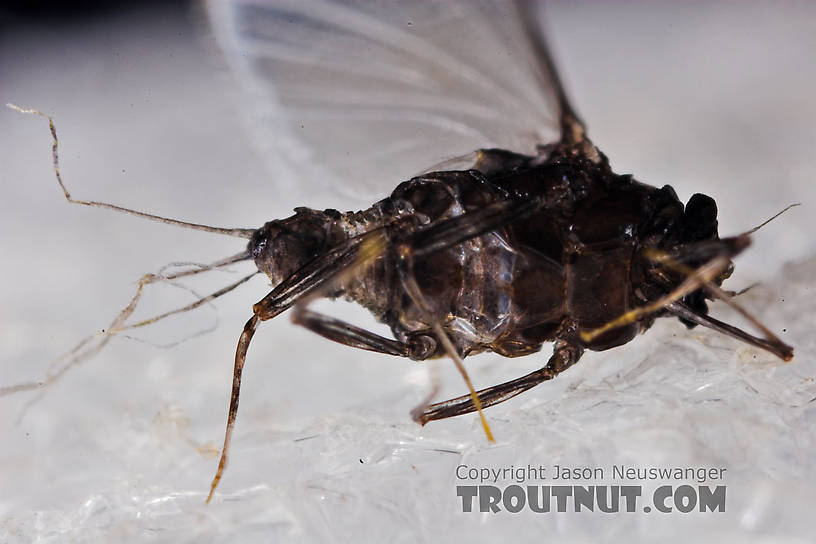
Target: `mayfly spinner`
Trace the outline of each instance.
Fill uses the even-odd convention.
[[[456,363],[470,393],[446,401],[420,405],[411,415],[419,424],[478,411],[489,439],[493,440],[481,409],[500,403],[554,377],[579,361],[585,350],[601,351],[625,344],[650,327],[657,317],[676,317],[689,328],[700,324],[790,361],[794,350],[743,310],[720,285],[733,271],[732,259],[749,245],[751,231],[733,237],[719,238],[716,203],[710,197],[695,193],[684,206],[670,186],[654,187],[613,172],[606,158],[587,136],[587,130],[567,98],[541,34],[525,4],[520,9],[506,4],[521,24],[517,28],[533,54],[537,80],[547,84],[555,105],[559,136],[552,142],[539,141],[534,153],[491,148],[478,149],[467,169],[440,168],[399,184],[391,194],[361,212],[296,208],[294,216],[269,222],[259,228],[218,228],[169,219],[100,202],[73,200],[62,181],[57,162],[57,136],[51,121],[54,166],[59,184],[69,202],[118,211],[179,226],[248,239],[245,251],[207,267],[165,276],[144,275],[135,297],[114,321],[103,340],[123,330],[154,322],[170,314],[193,309],[236,288],[250,275],[186,307],[137,323],[127,323],[146,284],[190,275],[250,259],[275,287],[255,305],[238,341],[224,446],[207,501],[211,498],[223,474],[238,408],[242,371],[253,336],[260,324],[290,309],[293,321],[324,337],[347,346],[418,361],[447,356]],[[476,392],[461,362],[465,357],[487,351],[513,358],[538,352],[545,342],[554,342],[554,352],[542,368],[519,378]],[[391,339],[309,309],[309,302],[319,297],[344,298],[362,305],[393,331]],[[709,315],[706,301],[716,299],[731,305],[763,333],[759,338]],[[332,22],[343,21],[351,28],[356,21],[337,3]],[[277,13],[270,21],[296,21],[280,14],[299,11],[297,2]],[[424,52],[407,37],[402,41],[417,54]]]

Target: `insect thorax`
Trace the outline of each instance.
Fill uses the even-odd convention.
[[[387,241],[382,255],[324,292],[327,297],[342,296],[369,309],[377,319],[389,325],[398,341],[431,330],[429,319],[406,294],[398,274],[392,242],[409,231],[417,231],[505,199],[539,199],[546,204],[524,218],[511,218],[493,231],[416,259],[412,272],[432,311],[432,318],[442,323],[463,355],[492,350],[509,357],[538,351],[544,342],[561,339],[578,343],[579,332],[597,328],[635,307],[664,294],[682,279],[655,275],[655,263],[641,256],[643,247],[671,249],[689,241],[685,238],[716,238],[716,206],[713,213],[702,195],[695,195],[686,210],[671,187],[655,188],[612,173],[605,162],[560,159],[539,163],[503,152],[494,156],[487,176],[476,170],[434,172],[401,183],[390,196],[363,212],[344,213],[297,208],[295,216],[265,224],[249,244],[258,266],[276,284],[303,265],[356,236],[380,227]],[[601,351],[627,342],[653,322],[651,317],[605,333],[584,347]]]

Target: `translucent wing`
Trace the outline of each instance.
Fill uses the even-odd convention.
[[[238,77],[252,96],[247,109],[263,153],[274,159],[278,170],[282,159],[289,165],[290,184],[285,190],[304,189],[303,194],[327,190],[348,197],[342,203],[359,208],[388,194],[396,184],[438,163],[487,147],[498,147],[531,154],[537,145],[558,139],[556,91],[550,77],[542,71],[516,5],[505,0],[479,1],[376,0],[372,1],[235,0],[228,2],[214,0],[207,7],[217,37]]]

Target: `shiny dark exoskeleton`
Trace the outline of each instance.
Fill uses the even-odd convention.
[[[304,304],[296,306],[294,320],[322,336],[353,347],[421,360],[446,354],[463,356],[489,351],[512,357],[538,352],[544,342],[555,342],[554,353],[545,367],[526,376],[477,392],[481,407],[499,403],[557,375],[577,361],[585,349],[600,351],[627,343],[663,315],[675,315],[688,326],[703,324],[789,359],[793,351],[776,338],[757,338],[708,316],[706,300],[732,272],[731,258],[748,246],[748,235],[719,240],[716,205],[710,197],[695,193],[684,207],[671,186],[657,188],[612,172],[605,157],[586,139],[567,140],[533,158],[495,149],[480,150],[471,170],[431,172],[400,184],[389,197],[358,213],[298,208],[293,217],[268,223],[254,234],[248,248],[257,266],[278,286],[258,305],[244,333],[253,332],[259,320],[268,320],[293,305],[312,296],[342,297],[367,307],[377,319],[389,325],[395,338],[390,340],[344,322],[306,309]],[[427,406],[413,415],[422,423],[480,409],[470,395]],[[381,240],[374,255],[358,258],[367,240]],[[695,270],[713,266],[708,275],[682,290]],[[455,354],[446,350],[441,334],[451,341]]]
[[[601,351],[625,344],[662,316],[674,316],[687,326],[703,325],[789,360],[794,350],[736,305],[720,286],[732,271],[731,259],[748,245],[750,232],[719,239],[716,204],[707,196],[695,193],[684,206],[670,186],[657,188],[613,172],[605,156],[593,145],[567,97],[530,8],[531,2],[513,5],[521,26],[512,28],[523,38],[539,83],[550,85],[561,136],[529,156],[499,149],[481,149],[464,169],[440,169],[403,182],[389,196],[360,212],[297,208],[294,216],[269,222],[257,229],[215,227],[170,219],[101,202],[73,200],[59,176],[56,131],[49,117],[55,175],[68,202],[105,208],[187,228],[250,239],[245,252],[209,265],[167,274],[146,274],[139,282],[137,293],[96,342],[84,341],[71,352],[67,367],[44,380],[49,385],[80,359],[94,355],[113,335],[198,307],[238,287],[259,272],[267,275],[274,287],[254,308],[238,340],[224,446],[209,498],[221,479],[237,414],[242,374],[250,342],[260,323],[291,309],[293,321],[324,337],[347,346],[417,360],[447,355],[458,365],[470,394],[433,404],[428,399],[411,414],[420,424],[471,412],[502,402],[550,379],[577,362],[585,350]],[[135,323],[127,323],[146,284],[190,276],[252,258],[258,271],[187,306]],[[541,369],[498,385],[475,392],[460,359],[487,351],[510,357],[533,354],[552,341],[553,353]],[[310,20],[291,16],[300,4],[269,8],[266,18],[252,2],[252,20],[295,32],[284,37],[279,61],[309,60],[293,74],[314,74],[313,60],[325,58],[331,47],[295,57],[289,41],[301,34],[294,22]],[[392,339],[307,308],[316,297],[342,297],[366,307],[380,321],[391,327]],[[759,338],[708,315],[707,299],[729,302],[764,333]],[[439,48],[412,47],[407,58],[445,56]],[[338,29],[332,16],[316,27],[321,33]],[[33,382],[0,390],[0,394],[41,387]],[[401,19],[398,29],[405,44],[416,46],[415,37],[404,31]],[[478,81],[481,71],[463,71],[467,85]],[[345,19],[354,33],[342,39],[357,38],[357,16]],[[445,76],[443,61],[427,78]],[[347,13],[340,1],[330,13]],[[270,73],[283,78],[288,71],[280,67]],[[341,81],[355,80],[356,72],[342,75]],[[436,36],[435,21],[425,29]],[[37,110],[14,109],[48,117]],[[339,112],[340,124],[351,117]],[[483,111],[482,101],[470,107]],[[478,9],[476,3],[458,11]]]
[[[249,246],[257,266],[277,284],[308,262],[349,239],[380,228],[396,241],[406,231],[411,232],[501,202],[525,202],[535,198],[554,203],[494,230],[415,260],[415,278],[423,294],[432,301],[433,318],[441,321],[462,355],[491,351],[510,357],[538,352],[543,343],[558,339],[572,343],[579,349],[604,350],[626,343],[651,324],[654,318],[620,327],[586,343],[577,333],[599,327],[656,296],[664,295],[671,287],[649,279],[654,263],[637,255],[643,244],[665,249],[705,240],[717,240],[716,206],[711,198],[695,194],[685,208],[669,185],[659,189],[612,173],[605,159],[596,162],[559,154],[545,159],[522,156],[499,150],[482,150],[474,170],[433,172],[400,184],[390,196],[363,212],[341,214],[333,210],[318,211],[300,207],[295,215],[260,228]],[[424,350],[409,353],[414,360],[443,355],[426,316],[404,292],[396,272],[396,253],[386,251],[365,269],[337,286],[331,296],[343,296],[368,308],[377,319],[389,325],[398,341],[422,345]],[[702,294],[699,290],[685,298],[699,308]]]
[[[504,401],[550,379],[577,362],[585,350],[604,350],[627,343],[661,316],[673,315],[688,327],[703,325],[789,360],[794,350],[739,308],[765,335],[758,338],[708,315],[707,299],[721,299],[736,307],[729,293],[719,287],[732,271],[731,259],[749,245],[749,232],[731,238],[718,238],[716,205],[710,197],[696,193],[684,206],[670,186],[657,188],[613,172],[605,156],[595,147],[566,95],[540,29],[532,3],[509,4],[519,23],[512,32],[525,37],[518,56],[529,59],[537,83],[548,88],[561,136],[545,146],[539,139],[536,153],[530,156],[500,149],[480,149],[466,169],[441,168],[399,184],[390,196],[359,212],[297,208],[294,217],[270,222],[253,232],[246,252],[275,287],[255,306],[238,342],[224,448],[209,496],[221,480],[237,411],[242,370],[251,338],[259,324],[291,308],[293,321],[324,337],[348,346],[416,360],[448,355],[464,378],[469,394],[431,405],[432,395],[411,413],[421,424],[478,410],[488,439],[493,439],[481,409]],[[510,358],[538,352],[545,342],[553,342],[553,353],[540,370],[478,392],[472,387],[461,358],[488,350]],[[342,320],[307,309],[309,301],[317,297],[344,297],[367,308],[378,320],[390,326],[394,338],[387,338]],[[305,66],[285,64],[299,35],[273,23],[292,19],[289,10],[273,10],[265,21],[283,34],[281,64],[259,59],[259,66],[274,79],[283,79],[282,96],[299,106],[297,95],[286,90],[288,67],[299,71]],[[445,59],[445,33],[432,22],[423,29],[442,47],[410,47],[406,69],[390,76],[396,81],[411,73],[412,60],[425,54]],[[445,61],[423,76],[444,88],[450,64]],[[343,119],[371,120],[371,112],[354,108],[359,118],[338,109],[333,127],[343,127]],[[463,70],[465,96],[479,83],[480,71]],[[398,103],[396,117],[414,120],[423,116]],[[406,102],[422,102],[421,93],[435,85],[418,84]],[[399,23],[394,31],[407,43],[417,45]],[[502,59],[485,50],[488,72]],[[471,104],[474,112],[490,106],[490,97]],[[315,103],[319,109],[336,102],[333,95]],[[249,27],[264,31],[254,16],[246,20]],[[390,51],[393,44],[387,40],[371,46]],[[465,35],[478,41],[482,25]],[[327,49],[319,48],[311,59],[325,57]],[[320,29],[334,29],[334,20],[326,20]],[[356,81],[354,74],[344,73],[340,81]],[[460,14],[479,8],[466,6]],[[436,105],[433,92],[426,98]]]

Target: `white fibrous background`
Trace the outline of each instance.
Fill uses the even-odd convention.
[[[550,36],[568,91],[615,170],[654,185],[672,184],[683,201],[701,191],[718,201],[721,235],[744,232],[793,202],[803,203],[757,232],[726,287],[735,291],[759,282],[738,301],[797,351],[789,364],[721,335],[666,319],[622,348],[591,354],[556,379],[486,412],[497,442],[489,445],[475,415],[417,426],[408,413],[430,390],[436,364],[444,396],[462,395],[464,386],[449,362],[417,363],[351,350],[292,326],[286,314],[260,326],[250,350],[229,466],[212,504],[204,503],[223,437],[235,344],[252,307],[270,288],[260,275],[211,306],[120,337],[49,389],[0,397],[0,542],[275,542],[477,542],[560,538],[567,542],[670,541],[811,542],[816,476],[816,342],[812,331],[816,309],[816,242],[813,234],[816,122],[813,5],[755,3],[706,5],[554,3],[548,10]],[[0,35],[0,99],[53,114],[61,140],[62,173],[75,198],[100,200],[185,220],[231,227],[255,227],[298,206],[333,207],[329,195],[309,194],[310,203],[276,191],[276,174],[247,129],[241,95],[197,9],[155,7],[54,21],[11,18]],[[0,253],[3,257],[0,309],[0,387],[43,378],[52,362],[87,335],[105,328],[132,295],[140,275],[172,262],[208,263],[242,250],[245,241],[165,226],[66,204],[52,176],[48,128],[43,119],[0,110]],[[464,513],[457,492],[457,466],[500,468],[529,466],[602,467],[606,478],[573,483],[612,486],[611,466],[724,468],[727,493],[726,512],[660,512]],[[471,377],[480,389],[520,376],[545,364],[550,348],[540,354],[512,360],[486,354],[466,361]],[[189,292],[164,285],[149,290],[138,315],[144,317],[190,302]],[[208,293],[252,271],[247,263],[187,283],[195,292]],[[328,301],[316,307],[356,323],[371,324],[364,310]],[[711,304],[712,316],[749,327],[721,302]],[[635,481],[647,496],[661,483],[698,483]]]

